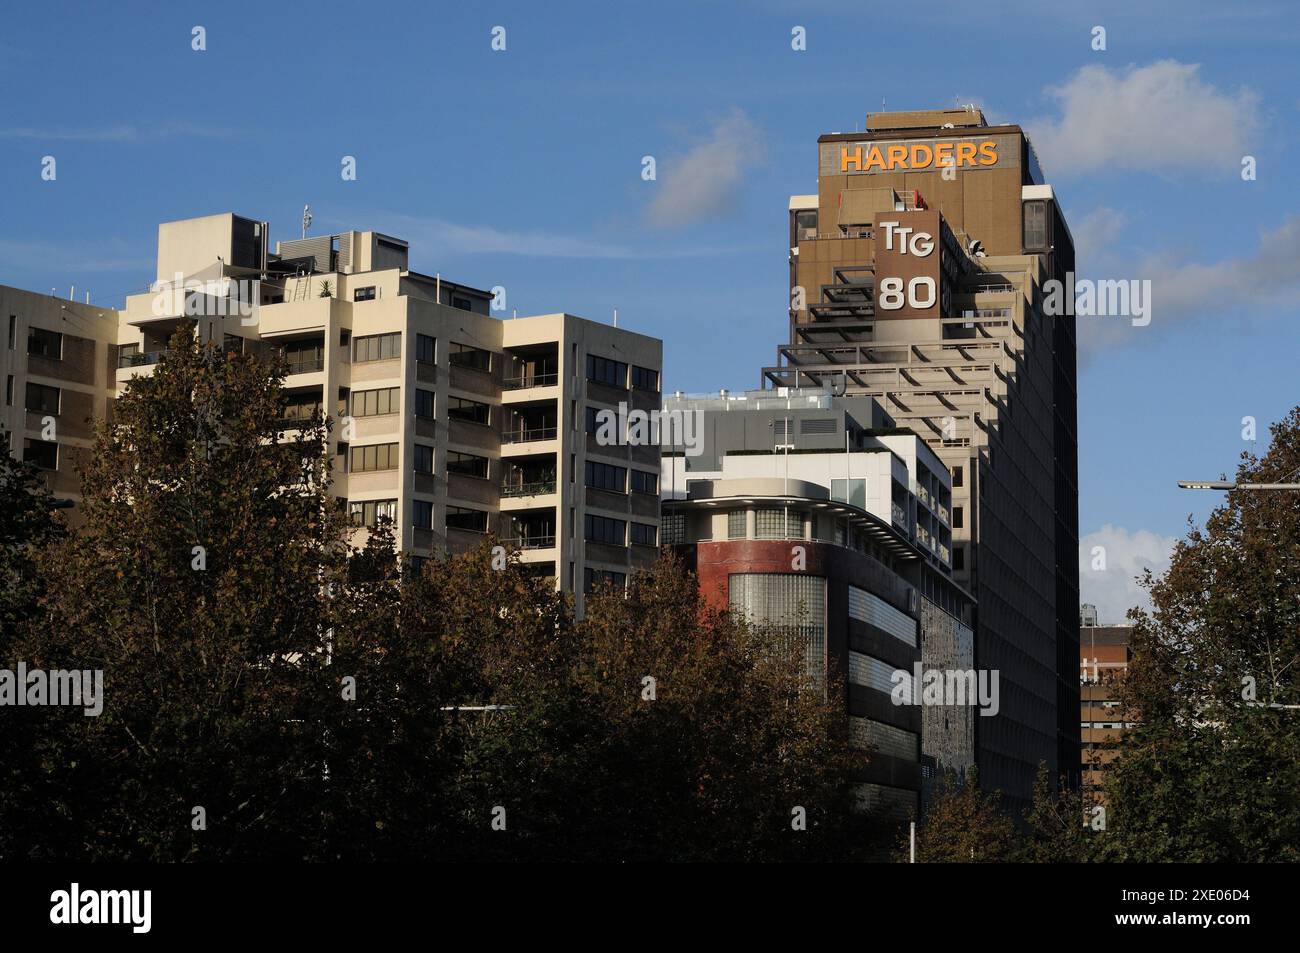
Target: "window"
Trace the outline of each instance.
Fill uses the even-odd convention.
[[[487,372],[491,369],[491,352],[469,345],[453,342],[450,344],[449,363],[454,366],[466,367]]]
[[[647,391],[658,392],[659,388],[659,372],[653,369],[633,365],[631,369],[633,388]]]
[[[728,579],[729,603],[749,624],[775,642],[791,648],[801,645],[804,649],[807,669],[818,681],[824,676],[825,640],[826,579],[801,573],[732,573]]]
[[[862,509],[866,509],[866,479],[831,479],[831,500],[847,503]]]
[[[54,360],[62,359],[62,349],[63,337],[61,333],[49,331],[41,328],[29,327],[27,354]]]
[[[470,299],[464,297],[452,296],[451,301],[452,307],[463,310],[469,311],[472,307]]]
[[[658,494],[658,474],[633,469],[630,473],[630,490],[635,493]]]
[[[630,543],[634,545],[657,546],[658,529],[655,525],[632,522],[629,528]]]
[[[449,506],[446,512],[446,528],[451,529],[457,529],[483,533],[487,532],[487,513],[482,511],[459,507]]]
[[[957,466],[952,468],[952,487],[963,487],[964,470],[963,466]]]
[[[728,513],[728,539],[741,539],[746,538],[747,532],[747,512],[744,510],[733,510]]]
[[[489,425],[489,405],[468,399],[450,396],[446,415],[449,419],[484,425]]]
[[[5,402],[7,406],[11,406],[13,401],[13,395],[14,379],[12,375],[8,375],[6,383],[6,393]]]
[[[313,393],[285,395],[282,416],[284,420],[308,420],[318,413],[323,413],[321,402]]]
[[[23,457],[24,461],[32,463],[41,469],[52,470],[57,470],[58,452],[58,443],[38,440],[26,440]]]
[[[8,327],[8,350],[14,350],[16,346],[16,315],[10,313]]]
[[[625,492],[627,468],[589,461],[586,464],[586,486],[621,493]]]
[[[599,588],[608,586],[617,589],[623,589],[626,584],[626,574],[612,571],[595,569],[587,566],[584,570],[584,592],[588,594],[595,592]]]
[[[432,474],[434,471],[434,451],[432,447],[415,443],[413,456],[414,462],[414,469],[415,473]]]
[[[598,433],[599,425],[598,415],[601,409],[588,405],[585,409],[585,433],[592,434]]]
[[[433,419],[435,415],[434,404],[434,392],[421,389],[415,389],[415,416],[419,418],[429,419]]]
[[[587,376],[589,380],[596,381],[620,388],[627,388],[628,364],[593,355],[587,355]]]
[[[459,452],[449,451],[447,455],[446,468],[448,472],[484,479],[488,478],[489,472],[489,460],[483,457]]]
[[[56,415],[60,414],[60,390],[55,387],[29,382],[26,386],[26,410],[43,414]]]
[[[417,499],[413,501],[413,525],[414,529],[433,530],[433,502]]]
[[[761,508],[756,511],[756,538],[763,539],[804,538],[803,520],[803,514],[797,511],[789,511],[777,508]]]
[[[955,528],[963,528],[964,524],[964,508],[959,506],[952,509],[952,526]]]
[[[416,339],[416,362],[431,365],[436,363],[436,338],[428,335],[421,334],[417,334]]]
[[[354,290],[354,302],[358,302],[375,300],[376,296],[376,286],[367,286]]]
[[[353,416],[360,417],[394,414],[399,412],[400,400],[400,388],[385,388],[374,390],[352,392],[351,400]]]
[[[398,443],[387,443],[351,448],[351,457],[350,472],[364,472],[396,469],[398,465]]]
[[[955,570],[964,570],[965,566],[965,548],[962,546],[956,546],[952,552],[952,568]]]
[[[356,337],[353,340],[353,363],[361,363],[400,358],[401,350],[401,336],[400,332]]]
[[[1026,251],[1042,250],[1047,248],[1047,229],[1046,202],[1039,201],[1024,202],[1024,239],[1023,244]]]
[[[686,542],[686,517],[684,513],[666,513],[661,517],[662,537],[664,545],[680,544]]]
[[[396,521],[397,500],[373,500],[371,501],[349,501],[348,506],[349,518],[354,525],[375,528],[381,517],[391,523]]]
[[[324,345],[322,341],[310,340],[290,342],[286,343],[281,351],[287,366],[288,374],[308,373],[322,370],[324,366]]]
[[[589,514],[585,518],[585,539],[588,541],[624,547],[626,535],[626,521]]]

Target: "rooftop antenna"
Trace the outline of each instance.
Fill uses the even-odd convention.
[[[616,307],[613,311],[613,326],[617,328],[618,326],[618,310]]]
[[[309,204],[304,206],[302,221],[302,238],[305,239],[309,228],[312,222],[312,217]]]

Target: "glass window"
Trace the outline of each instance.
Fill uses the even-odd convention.
[[[353,416],[360,417],[394,414],[399,412],[400,402],[400,388],[385,388],[376,390],[354,391],[351,399]]]
[[[459,309],[468,311],[472,309],[472,305],[470,299],[464,297],[452,296],[451,301],[452,307]]]
[[[657,546],[658,529],[654,525],[632,522],[629,528],[630,543],[636,545]]]
[[[851,504],[861,509],[866,509],[866,479],[831,479],[831,499],[837,501]]]
[[[684,513],[665,513],[661,518],[662,535],[663,545],[669,545],[680,544],[686,542],[686,517]]]
[[[414,462],[414,469],[415,473],[432,474],[434,471],[434,449],[429,446],[419,444],[415,444],[413,456]]]
[[[802,644],[809,673],[819,679],[824,675],[826,582],[824,578],[798,573],[734,573],[729,576],[729,603],[750,625],[766,634],[784,647],[794,648]]]
[[[287,342],[282,349],[282,355],[287,365],[287,374],[310,373],[324,369],[324,342],[317,340]]]
[[[585,486],[621,493],[625,492],[627,468],[591,461],[587,461]]]
[[[29,329],[27,354],[54,360],[62,359],[62,334],[40,328],[33,327]]]
[[[761,508],[756,511],[756,538],[764,539],[804,538],[803,514],[796,510],[786,510],[782,508]]]
[[[952,469],[952,487],[963,487],[964,472],[964,468],[961,466],[957,466]]]
[[[435,364],[436,360],[436,338],[428,335],[421,334],[417,334],[416,339],[416,359],[418,363],[431,364]]]
[[[658,494],[658,474],[634,469],[630,471],[630,488],[632,492]]]
[[[351,448],[351,455],[350,472],[364,472],[396,469],[398,465],[398,443],[388,443]]]
[[[54,442],[28,439],[25,443],[23,458],[25,462],[33,463],[39,468],[49,470],[58,470],[58,444]]]
[[[728,539],[742,539],[746,537],[747,531],[747,514],[745,510],[733,510],[728,513]]]
[[[632,388],[655,392],[659,392],[659,372],[653,369],[633,365],[631,369],[632,377]]]
[[[489,405],[484,403],[457,397],[450,397],[448,402],[447,417],[451,419],[484,425],[489,425]]]
[[[397,500],[373,500],[371,501],[349,501],[348,506],[348,511],[351,522],[355,525],[373,528],[378,525],[378,520],[382,518],[389,522],[395,522]]]
[[[359,288],[354,291],[354,301],[358,302],[375,300],[376,296],[376,286],[368,286]]]
[[[964,508],[959,506],[952,509],[952,527],[957,528],[963,528],[964,524]]]
[[[446,528],[451,529],[458,529],[482,533],[487,532],[487,513],[482,511],[459,507],[449,506],[446,512]]]
[[[608,586],[618,590],[626,587],[626,574],[607,570],[603,570],[586,567],[584,571],[584,592],[590,594],[601,588]]]
[[[415,416],[426,419],[433,419],[435,415],[434,406],[434,392],[421,389],[415,389]]]
[[[453,342],[449,346],[449,363],[454,366],[466,367],[488,372],[491,368],[491,352],[469,345]]]
[[[1047,229],[1046,202],[1039,201],[1024,202],[1024,247],[1026,251],[1041,250],[1047,247]]]
[[[614,387],[627,388],[628,364],[595,355],[587,355],[587,376],[589,380],[600,382]]]
[[[589,514],[585,518],[585,540],[617,546],[626,546],[626,521]]]
[[[357,337],[353,338],[353,363],[360,363],[396,359],[401,356],[401,332],[395,332],[386,334]]]
[[[412,500],[413,524],[414,529],[433,530],[433,502],[421,500]]]
[[[53,387],[36,383],[28,382],[26,386],[26,410],[43,414],[58,415],[60,411],[60,388]]]
[[[488,475],[489,462],[487,458],[459,452],[449,451],[446,455],[446,468],[448,472],[486,479]]]

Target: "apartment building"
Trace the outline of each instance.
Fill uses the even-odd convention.
[[[702,439],[693,455],[670,447],[664,451],[662,482],[664,541],[679,548],[698,576],[703,596],[717,607],[728,607],[775,637],[802,639],[810,673],[824,685],[841,684],[854,741],[874,752],[862,764],[857,791],[865,808],[904,820],[926,801],[940,769],[962,773],[974,764],[974,712],[971,706],[899,704],[894,692],[900,678],[910,700],[916,669],[964,670],[973,669],[972,597],[953,581],[949,549],[942,541],[949,521],[950,475],[924,441],[895,423],[873,398],[839,398],[819,390],[667,397],[664,414],[696,414]]]
[[[658,448],[596,439],[593,415],[620,406],[659,409],[662,343],[654,338],[563,313],[501,320],[491,314],[492,292],[411,270],[406,241],[367,230],[278,242],[271,251],[267,222],[223,214],[162,224],[159,229],[156,281],[85,335],[102,343],[107,382],[97,381],[108,404],[137,376],[153,373],[176,330],[192,321],[200,338],[240,353],[281,354],[287,363],[284,427],[288,432],[318,411],[335,419],[327,449],[334,462],[332,492],[340,497],[358,528],[358,543],[380,518],[392,520],[401,550],[415,560],[471,548],[490,532],[520,549],[522,560],[579,597],[600,577],[618,580],[654,561],[658,543]],[[57,468],[56,485],[69,479]]]
[[[978,601],[975,648],[978,667],[1000,672],[1003,702],[999,715],[976,722],[981,784],[1003,791],[1013,809],[1028,805],[1038,762],[1071,776],[1077,770],[1078,618],[1076,360],[1074,317],[1045,314],[1045,283],[1074,270],[1073,242],[1053,189],[1045,183],[1032,146],[1016,124],[989,126],[978,109],[870,114],[863,133],[829,133],[818,138],[818,192],[791,197],[789,209],[790,338],[761,376],[764,388],[833,386],[842,393],[875,397],[898,424],[919,433],[951,474],[953,575]]]
[[[117,311],[0,285],[0,321],[4,321],[7,338],[0,359],[0,377],[4,383],[4,402],[0,412],[0,424],[12,456],[31,462],[48,474],[48,485],[57,498],[74,502],[80,499],[80,483],[76,473],[79,457],[92,445],[94,418],[103,417],[115,370],[109,365],[117,321]]]
[[[1096,623],[1094,606],[1091,623],[1080,628],[1080,683],[1081,689],[1080,722],[1081,736],[1080,767],[1084,792],[1096,802],[1104,802],[1105,773],[1118,756],[1125,730],[1133,725],[1134,714],[1124,710],[1120,696],[1120,685],[1130,661],[1132,627],[1128,625],[1101,625]]]

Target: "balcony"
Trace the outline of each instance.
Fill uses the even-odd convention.
[[[557,385],[559,381],[559,375],[555,373],[541,373],[505,379],[502,383],[503,390],[519,390],[540,387],[548,387]]]
[[[907,512],[899,503],[892,503],[892,519],[895,524],[906,527],[908,524]]]
[[[142,352],[119,352],[117,369],[155,365],[159,363],[163,357],[169,354],[169,348],[154,351]]]
[[[290,375],[319,372],[324,369],[324,358],[320,357],[286,361],[287,370],[287,374]]]
[[[557,438],[559,428],[552,427],[537,427],[529,429],[522,429],[512,430],[502,434],[501,440],[503,444],[515,444],[520,443],[553,440]]]
[[[501,498],[513,498],[551,494],[556,491],[556,483],[554,479],[547,481],[540,481],[528,483],[506,483],[501,486]]]
[[[556,537],[552,535],[536,535],[510,538],[503,541],[508,547],[526,551],[527,550],[552,549],[556,544]]]

